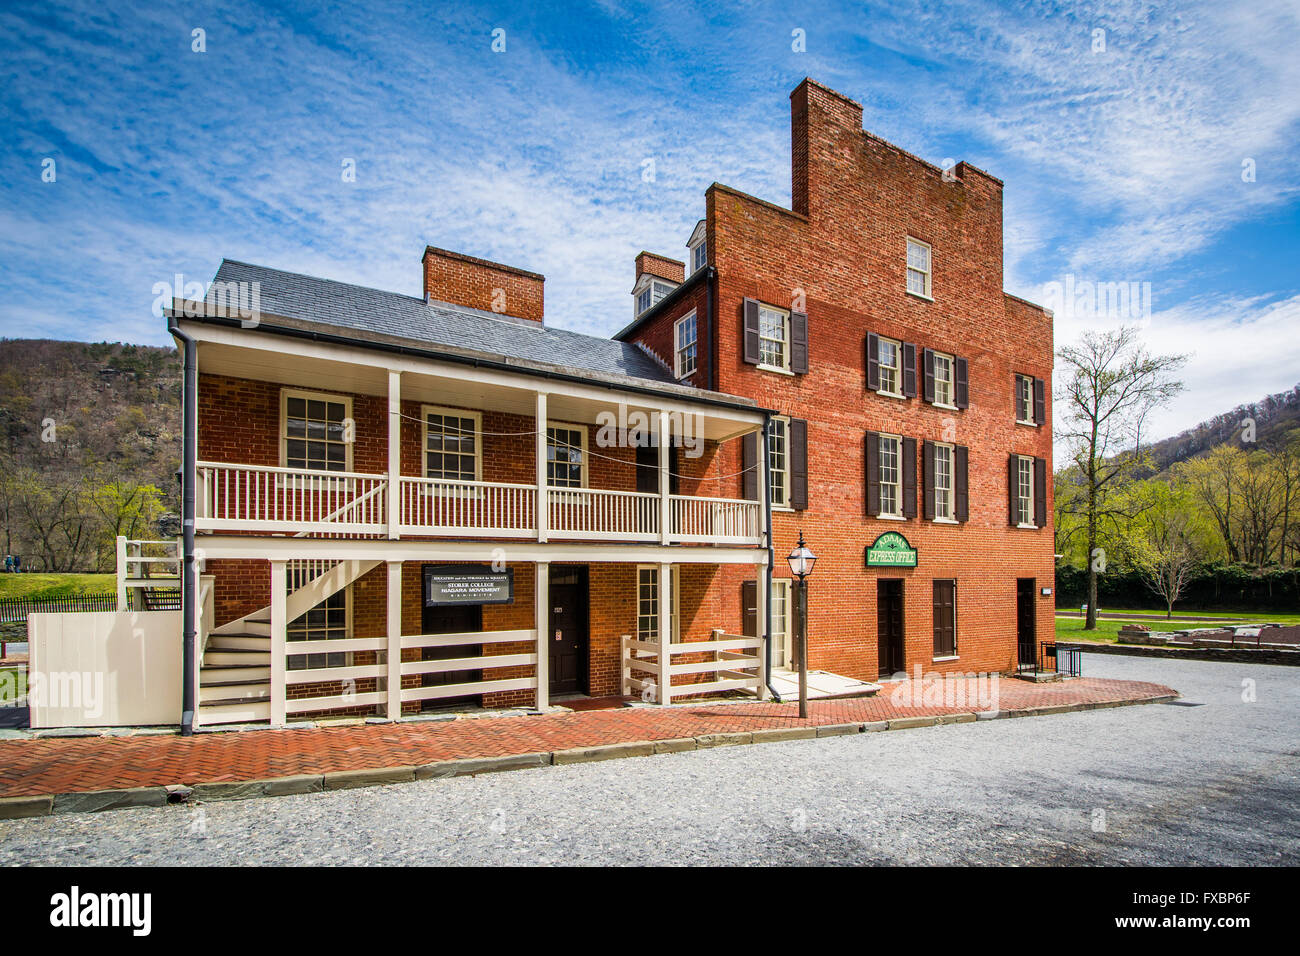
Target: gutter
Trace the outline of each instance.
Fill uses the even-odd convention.
[[[180,329],[174,316],[168,318],[168,331],[182,343],[184,355],[183,403],[182,508],[183,529],[181,562],[182,576],[182,708],[181,729],[184,736],[192,735],[196,705],[195,668],[197,633],[195,538],[195,501],[197,446],[197,366],[195,341]]]
[[[782,697],[775,689],[771,681],[772,656],[771,641],[771,626],[772,616],[771,599],[775,554],[772,533],[772,517],[770,499],[770,463],[767,448],[768,433],[772,412],[764,409],[764,424],[760,439],[764,444],[761,450],[765,470],[761,477],[763,490],[762,494],[768,555],[768,561],[764,575],[767,592],[767,599],[764,603],[765,610],[764,633],[764,670],[766,687],[774,700],[778,703],[782,703]]]

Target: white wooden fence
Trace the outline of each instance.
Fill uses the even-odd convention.
[[[624,696],[637,695],[666,705],[677,699],[730,690],[751,692],[760,700],[764,695],[764,674],[761,638],[725,634],[721,629],[714,629],[711,640],[661,644],[637,640],[628,635],[622,636],[622,684]],[[672,678],[679,675],[711,675],[706,681],[673,685]],[[674,662],[675,657],[706,654],[707,660]],[[662,666],[664,656],[667,660],[667,667]]]

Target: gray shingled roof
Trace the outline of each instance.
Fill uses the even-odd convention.
[[[480,352],[492,358],[504,358],[635,380],[636,384],[674,385],[672,374],[636,345],[544,326],[531,322],[380,290],[302,275],[231,260],[223,260],[213,283],[259,283],[260,310],[266,314],[334,328],[406,340],[414,344]]]

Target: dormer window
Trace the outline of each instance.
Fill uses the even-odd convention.
[[[692,275],[708,264],[705,221],[700,219],[687,242],[688,250],[688,275]]]
[[[676,288],[676,284],[666,280],[645,276],[635,292],[635,315],[639,316],[658,303]]]

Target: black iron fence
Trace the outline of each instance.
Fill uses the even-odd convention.
[[[115,593],[107,593],[54,598],[0,598],[0,623],[25,622],[28,614],[35,613],[54,612],[117,611],[117,597]]]

